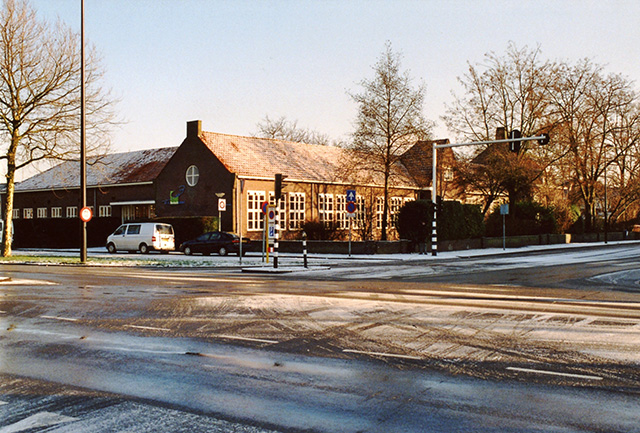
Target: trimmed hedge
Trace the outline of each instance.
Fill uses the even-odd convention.
[[[458,240],[483,237],[484,233],[484,225],[482,213],[479,205],[463,204],[457,201],[444,201],[441,205],[441,209],[438,218],[438,239],[442,241],[449,240]],[[430,237],[432,222],[432,201],[418,200],[407,202],[400,210],[396,224],[399,235],[403,239],[408,239],[414,242],[426,242]]]

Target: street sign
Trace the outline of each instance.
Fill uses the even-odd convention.
[[[508,203],[506,204],[501,204],[500,207],[500,214],[503,215],[508,215],[509,213],[509,205]]]
[[[226,211],[226,199],[222,198],[219,198],[218,201],[218,211]]]
[[[348,214],[354,214],[356,210],[356,206],[355,202],[351,201],[348,201],[346,205],[346,210]]]
[[[83,207],[80,211],[80,219],[84,222],[89,222],[92,218],[92,211],[90,207]]]
[[[267,215],[268,211],[269,203],[268,201],[264,201],[261,205],[262,214]]]
[[[349,202],[355,202],[356,200],[356,190],[354,189],[348,189],[346,192],[346,201]]]
[[[275,222],[276,212],[275,206],[268,206],[268,211],[267,215],[269,220],[269,223]]]

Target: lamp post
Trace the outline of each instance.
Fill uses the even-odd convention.
[[[607,166],[605,163],[604,174],[604,243],[607,244],[608,242],[608,216],[607,193]]]
[[[87,199],[86,160],[86,145],[85,141],[86,135],[86,122],[85,67],[85,51],[84,47],[85,43],[84,32],[84,0],[81,0],[81,77],[81,92],[80,147],[80,171],[81,183],[80,187],[81,193],[81,209],[85,210]],[[81,220],[81,245],[80,260],[82,264],[86,263],[87,257],[87,223],[83,217]]]

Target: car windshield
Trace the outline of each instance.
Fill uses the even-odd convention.
[[[120,235],[124,234],[126,227],[126,225],[123,225],[119,227],[118,228],[113,234],[114,235]]]

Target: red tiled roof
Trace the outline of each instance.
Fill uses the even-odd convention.
[[[238,175],[271,178],[277,173],[285,174],[291,180],[331,183],[340,182],[362,184],[374,182],[381,185],[383,181],[379,173],[364,173],[361,167],[355,167],[348,162],[351,158],[349,151],[339,147],[310,144],[263,138],[237,136],[202,131],[199,137],[229,171]],[[394,171],[393,185],[411,187],[417,186],[403,164],[396,164]]]
[[[313,181],[335,181],[337,171],[345,151],[339,147],[317,145],[262,138],[247,137],[207,132],[202,132],[200,137],[210,150],[225,166],[229,171],[242,176],[257,176],[272,177],[277,173],[284,173],[291,179]]]

